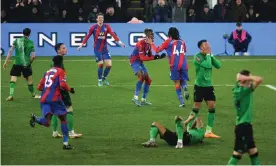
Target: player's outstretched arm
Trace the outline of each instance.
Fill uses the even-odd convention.
[[[116,34],[115,34],[110,26],[111,25],[107,25],[107,30],[110,35],[114,38],[117,43],[118,41],[118,43],[121,47],[125,47],[125,44],[121,41],[120,40]]]
[[[10,58],[11,57],[15,47],[14,44],[9,50],[8,54],[3,65],[3,68],[5,71],[8,65],[8,62]]]
[[[160,46],[156,47],[152,40],[153,39],[149,39],[149,43],[150,43],[152,48],[154,51],[154,52],[158,53],[168,48],[169,42],[169,40],[165,40]]]
[[[88,34],[86,35],[82,43],[77,49],[79,52],[81,48],[86,44],[88,40],[91,36],[92,35],[95,28],[94,24],[89,30]]]
[[[43,78],[42,78],[37,86],[37,89],[40,91],[42,91],[45,85],[45,75],[47,74],[44,74]]]

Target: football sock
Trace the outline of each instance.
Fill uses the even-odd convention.
[[[58,123],[58,119],[56,115],[53,115],[51,121],[52,130],[55,131],[57,131]]]
[[[215,115],[215,108],[211,109],[209,109],[208,114],[208,123],[206,128],[206,132],[208,133],[212,131],[213,123],[214,125]]]
[[[30,94],[34,94],[34,89],[33,84],[29,84],[31,85],[28,85],[28,90],[32,93]]]
[[[258,152],[254,153],[256,154],[250,155],[251,164],[254,165],[260,165],[260,162],[258,158]]]
[[[103,64],[99,64],[98,67],[98,79],[101,80],[102,80],[103,68]]]
[[[73,112],[67,112],[66,118],[68,123],[68,127],[69,131],[72,131],[74,128],[73,114]]]
[[[239,161],[241,158],[241,156],[235,155],[233,155],[230,159],[228,163],[228,165],[237,165]]]
[[[139,96],[139,93],[141,89],[143,82],[144,81],[143,78],[139,78],[139,79],[136,84],[135,95],[135,96]]]
[[[176,87],[176,92],[181,105],[185,103],[184,102],[182,94],[181,87],[179,86]]]
[[[150,131],[150,140],[156,141],[155,140],[158,134],[158,128],[155,126],[151,126]]]
[[[147,77],[145,82],[144,85],[143,94],[142,98],[145,99],[146,99],[148,94],[151,82],[151,78]]]
[[[187,128],[188,129],[190,129],[191,128],[194,121],[197,117],[199,112],[199,109],[195,108],[193,108],[190,114],[190,115],[194,115],[194,116],[190,123],[188,123]]]
[[[11,81],[10,84],[10,96],[13,96],[14,94],[15,82]]]
[[[68,126],[67,121],[61,121],[61,129],[63,136],[63,141],[64,143],[68,143],[69,138],[68,137]]]
[[[186,81],[181,80],[180,83],[182,88],[184,89],[188,88],[187,87]]]
[[[45,118],[43,117],[38,118],[36,119],[37,123],[46,127],[49,127],[50,125],[49,121]]]
[[[104,71],[104,75],[103,75],[105,79],[107,77],[111,69],[111,66],[106,66],[105,70]]]
[[[176,130],[178,138],[178,142],[183,143],[183,140],[182,142],[183,138],[183,132],[184,134],[183,129],[183,125],[182,120],[178,120],[176,121],[175,122],[176,126]]]

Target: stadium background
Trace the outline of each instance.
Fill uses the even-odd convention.
[[[146,0],[142,1],[130,0],[40,0],[24,0],[23,2],[15,0],[3,0],[1,8],[1,47],[7,53],[12,36],[27,27],[32,29],[31,39],[35,41],[37,59],[32,65],[34,73],[34,84],[38,82],[51,63],[51,56],[55,54],[52,44],[56,42],[65,42],[69,50],[69,55],[75,55],[65,57],[65,65],[68,75],[68,84],[76,88],[76,94],[72,96],[76,130],[84,134],[82,139],[70,140],[75,149],[70,152],[65,152],[60,148],[61,141],[51,138],[51,130],[40,127],[30,128],[28,122],[30,113],[41,114],[38,100],[31,100],[24,80],[19,78],[15,88],[15,101],[6,103],[5,99],[9,93],[9,71],[12,65],[10,64],[7,71],[1,71],[1,164],[67,164],[179,164],[209,164],[225,165],[232,154],[234,138],[233,131],[235,120],[235,113],[233,107],[231,90],[233,86],[236,74],[242,69],[247,68],[255,74],[264,76],[264,84],[255,92],[254,103],[254,134],[262,164],[276,165],[275,153],[276,141],[275,133],[276,99],[275,94],[276,84],[275,77],[276,33],[275,16],[276,8],[274,0],[243,0],[241,5],[236,5],[236,0],[225,0],[222,4],[218,4],[214,1],[198,0],[168,1]],[[95,15],[100,11],[105,13],[105,20],[110,23],[113,29],[127,46],[127,48],[116,47],[110,38],[109,49],[112,55],[127,56],[133,51],[131,45],[137,41],[141,32],[146,26],[155,30],[156,44],[160,44],[167,33],[169,26],[177,26],[188,47],[188,54],[192,55],[197,52],[196,44],[199,39],[204,38],[210,40],[213,52],[217,54],[224,51],[224,41],[222,37],[224,33],[229,33],[235,29],[235,24],[238,20],[244,23],[244,27],[252,35],[253,39],[248,51],[255,56],[243,57],[220,57],[222,68],[214,71],[213,77],[217,96],[217,114],[214,130],[222,138],[218,140],[205,140],[204,144],[188,147],[178,151],[169,147],[163,142],[158,140],[159,147],[155,149],[143,149],[140,144],[148,139],[148,132],[150,125],[153,121],[159,121],[172,129],[176,128],[173,122],[174,115],[181,115],[187,117],[192,107],[192,100],[187,101],[187,107],[182,109],[178,108],[178,103],[173,85],[169,79],[168,60],[163,60],[145,63],[153,80],[148,99],[152,102],[154,106],[137,108],[131,101],[136,81],[128,62],[127,57],[113,57],[113,66],[109,77],[112,87],[97,88],[96,83],[97,77],[95,61],[90,57],[83,56],[93,55],[92,40],[88,41],[88,46],[79,52],[72,45],[76,44],[70,38],[71,34],[86,33],[90,25],[95,22]],[[191,94],[195,73],[192,63],[192,57],[188,57],[190,80],[188,87]],[[203,107],[200,112],[203,122],[207,123],[207,108]],[[244,156],[240,164],[250,164],[248,157]],[[126,23],[135,17],[144,22],[135,20],[140,24]],[[229,54],[233,54],[232,46],[227,44]],[[56,40],[51,41],[53,33],[57,32]],[[139,36],[131,38],[131,34]]]

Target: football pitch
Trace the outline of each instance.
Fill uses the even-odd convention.
[[[261,164],[276,165],[276,125],[275,121],[276,115],[276,58],[270,57],[229,57],[221,58],[222,68],[213,70],[213,82],[215,86],[215,92],[217,99],[216,119],[213,131],[222,138],[218,139],[205,139],[203,144],[185,147],[181,149],[176,149],[167,145],[163,140],[157,139],[158,148],[144,149],[141,144],[149,139],[149,130],[152,122],[157,121],[175,131],[174,116],[179,115],[186,118],[192,109],[193,89],[193,84],[195,77],[195,73],[191,58],[188,59],[190,80],[189,84],[190,100],[186,101],[186,108],[178,108],[179,103],[172,83],[169,78],[169,67],[167,59],[145,62],[153,81],[149,94],[147,99],[154,104],[150,106],[137,107],[131,101],[137,79],[133,73],[126,57],[113,57],[113,65],[108,78],[112,86],[97,88],[97,67],[93,57],[70,57],[66,56],[64,62],[67,73],[67,81],[70,86],[76,89],[76,93],[72,97],[74,111],[75,129],[78,133],[83,133],[83,137],[78,139],[71,139],[70,143],[76,148],[70,151],[62,151],[62,140],[52,138],[52,129],[37,125],[33,129],[29,125],[30,113],[41,115],[39,99],[31,99],[25,80],[21,78],[17,81],[15,89],[15,100],[11,102],[4,101],[9,94],[9,71],[12,65],[11,61],[6,72],[1,71],[1,137],[1,154],[2,164],[25,165],[50,165],[61,164],[65,165],[72,164],[76,165],[89,164],[107,164],[188,165],[196,164],[203,165],[225,165],[231,156],[234,144],[234,136],[235,114],[231,91],[236,79],[236,74],[242,69],[248,69],[254,74],[264,76],[264,82],[261,87],[257,89],[254,95],[253,120],[254,137],[258,148]],[[38,57],[33,64],[34,85],[36,85],[51,63],[51,57]],[[205,104],[200,111],[200,115],[204,123],[207,124],[207,110]],[[248,155],[244,155],[239,164],[248,165],[250,161]],[[2,58],[1,67],[4,63]]]

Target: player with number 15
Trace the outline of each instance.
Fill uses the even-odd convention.
[[[180,102],[179,108],[180,107],[185,107],[185,106],[182,94],[182,88],[184,91],[184,96],[188,101],[189,95],[186,82],[189,80],[188,75],[188,65],[187,60],[185,55],[186,49],[186,45],[185,43],[180,37],[178,29],[174,27],[171,27],[168,32],[169,39],[168,39],[163,42],[161,46],[156,47],[152,41],[151,42],[152,49],[157,53],[162,52],[160,51],[166,50],[169,58],[170,70],[170,77],[172,81],[174,81],[175,86],[177,95]]]

